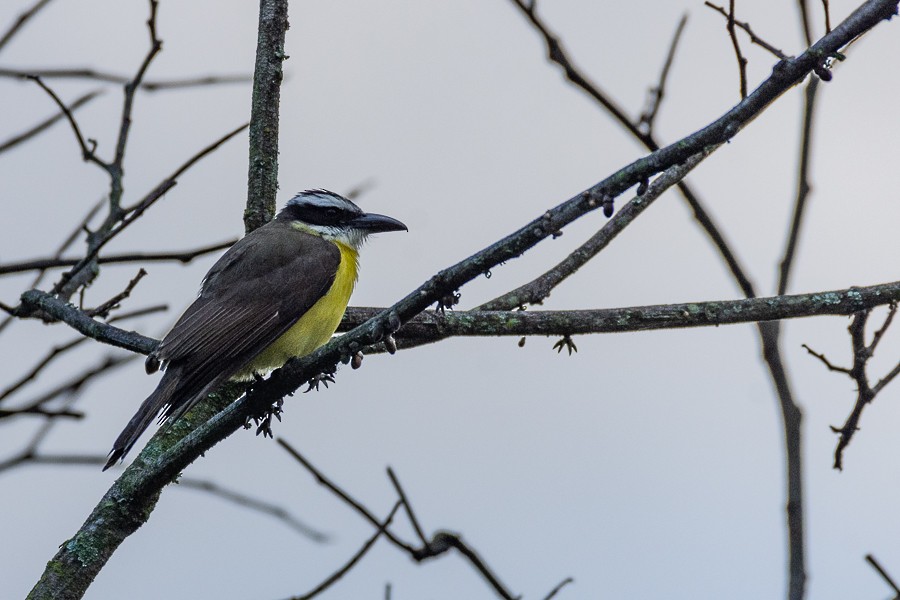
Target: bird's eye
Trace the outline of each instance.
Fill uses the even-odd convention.
[[[337,218],[340,214],[340,210],[334,207],[330,207],[326,209],[326,215],[331,218]]]

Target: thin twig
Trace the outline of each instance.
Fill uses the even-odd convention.
[[[665,95],[665,89],[669,73],[674,60],[675,53],[679,42],[686,25],[688,17],[686,12],[679,21],[672,39],[657,85],[649,90],[647,106],[639,118],[637,125],[644,132],[652,135],[654,122],[660,108]]]
[[[872,388],[873,394],[877,395],[879,393],[892,381],[900,374],[900,363],[898,363],[891,371],[880,380]]]
[[[317,469],[302,455],[283,438],[279,437],[275,441],[283,448],[296,460],[315,477],[316,481],[328,489],[376,527],[380,527],[380,522],[368,509],[345,492]],[[410,553],[414,552],[414,548],[393,535],[389,530],[385,530],[384,534],[395,545]]]
[[[880,565],[873,555],[867,553],[865,559],[879,574],[884,580],[894,591],[896,595],[894,600],[900,600],[900,589],[887,572]]]
[[[134,78],[117,74],[95,70],[90,68],[67,68],[63,69],[53,68],[23,69],[0,68],[0,77],[13,78],[21,78],[31,76],[36,76],[45,79],[81,79],[125,85]],[[142,80],[137,87],[144,91],[150,92],[197,87],[228,84],[247,83],[252,79],[247,75],[234,75],[207,75],[180,79],[158,80]]]
[[[799,162],[797,190],[792,220],[786,246],[780,266],[780,270],[778,286],[778,295],[786,294],[789,284],[791,271],[794,261],[806,204],[811,190],[810,177],[810,166],[811,162],[813,127],[819,78],[814,77],[810,79],[806,87],[804,111]]]
[[[381,536],[385,533],[387,528],[391,523],[402,502],[397,501],[388,515],[380,524],[376,532],[365,542],[361,548],[348,562],[308,593],[301,596],[293,597],[290,600],[308,600],[316,596],[328,588],[336,582],[354,567],[363,557]]]
[[[534,2],[526,2],[522,0],[511,0],[524,14],[543,38],[548,52],[549,59],[561,67],[569,80],[601,105],[624,128],[652,152],[659,150],[660,146],[651,133],[644,131],[632,122],[618,105],[595,83],[577,69],[557,38],[536,13]],[[679,190],[693,212],[694,217],[724,260],[744,295],[750,297],[755,296],[754,286],[722,233],[702,203],[699,196],[685,181],[678,183]]]
[[[754,33],[748,23],[731,19],[728,11],[722,7],[714,4],[706,0],[705,5],[717,11],[736,26],[745,31],[750,38],[751,42],[763,48],[776,57],[784,61],[789,58],[786,54],[761,38]]]
[[[790,600],[801,600],[805,594],[806,573],[804,521],[805,508],[803,498],[802,412],[794,397],[780,350],[780,323],[759,323],[758,329],[763,347],[763,355],[774,383],[780,406],[784,436],[787,483],[787,494],[788,596]],[[798,185],[793,216],[779,272],[778,293],[783,296],[788,287],[807,200],[811,187],[809,181],[813,128],[812,128],[818,79],[812,78],[806,89],[806,102],[804,108],[803,131],[800,151]]]
[[[78,337],[68,342],[54,347],[30,370],[0,393],[0,404],[8,397],[17,392],[29,382],[35,380],[42,371],[63,354],[71,350],[91,338],[87,337]],[[167,305],[158,305],[119,314],[111,318],[106,322],[111,323],[118,321],[141,316],[167,310]]]
[[[67,418],[80,419],[84,418],[84,413],[78,411],[74,411],[66,409],[58,410],[52,410],[39,406],[28,406],[15,409],[0,409],[0,419],[22,416],[41,416],[49,419],[60,418]]]
[[[828,358],[824,354],[816,352],[806,344],[802,344],[802,347],[807,350],[808,353],[822,362],[829,371],[838,372],[850,375],[851,373],[851,369],[844,367],[837,366],[830,362]]]
[[[867,348],[869,355],[873,355],[879,343],[892,323],[898,309],[898,303],[891,303],[889,307],[888,313],[881,327],[875,332],[871,343]]]
[[[86,228],[91,219],[99,212],[103,205],[103,198],[92,207],[81,221],[78,226],[74,228],[67,238],[59,246],[54,256],[58,258],[76,241],[78,237]],[[46,273],[46,270],[40,270],[28,287],[33,289],[37,287]],[[0,333],[16,318],[11,315],[5,318],[0,324]]]
[[[650,184],[644,193],[634,198],[625,205],[596,233],[559,263],[535,279],[490,301],[479,306],[474,310],[510,310],[530,304],[538,304],[547,298],[554,289],[583,266],[605,248],[631,223],[669,188],[682,181],[685,176],[718,148],[718,146],[710,146],[702,152],[667,170]],[[552,229],[552,222],[545,225]]]
[[[179,488],[198,490],[219,498],[243,508],[267,515],[280,521],[295,531],[315,542],[322,543],[329,540],[329,536],[319,531],[295,517],[285,508],[224,487],[217,483],[211,481],[192,478],[180,478],[177,483]]]
[[[466,544],[458,534],[447,531],[438,531],[427,545],[417,551],[413,558],[420,561],[438,556],[450,549],[456,549],[479,573],[496,593],[505,600],[520,600],[520,596],[513,595],[499,579],[475,550]]]
[[[129,223],[146,210],[161,195],[159,191],[163,189],[167,189],[167,182],[174,182],[189,169],[201,160],[216,150],[222,145],[249,127],[249,123],[245,123],[228,132],[199,151],[183,163],[171,174],[142,199],[133,205],[124,208],[125,212],[129,213],[126,221]]]
[[[18,454],[0,462],[0,473],[22,466],[28,462],[36,460],[38,447],[46,438],[52,430],[57,422],[55,419],[48,419],[43,422],[23,449]],[[63,400],[63,404],[62,409],[70,409],[78,399],[78,396],[73,395]]]
[[[124,355],[122,356],[107,356],[102,362],[69,380],[25,403],[20,408],[7,410],[0,414],[0,418],[16,416],[18,414],[37,414],[37,410],[45,404],[63,396],[76,394],[82,388],[98,376],[125,364],[136,357],[136,355]]]
[[[111,239],[111,233],[117,229],[126,216],[121,207],[122,198],[124,191],[124,163],[125,151],[132,123],[132,115],[136,92],[149,66],[161,49],[161,44],[156,32],[156,24],[158,0],[149,0],[150,15],[147,22],[150,40],[150,46],[133,79],[124,85],[123,102],[119,131],[115,145],[114,157],[111,162],[104,162],[94,156],[95,143],[85,158],[103,166],[109,176],[109,194],[107,198],[108,212],[98,231],[88,232],[86,257],[83,262],[63,274],[53,289],[53,293],[67,299],[91,283],[100,273],[96,267],[95,258],[101,247]]]
[[[150,6],[150,15],[147,21],[147,25],[150,41],[150,47],[133,79],[124,85],[124,99],[119,136],[117,140],[113,164],[116,168],[116,173],[120,182],[123,171],[123,161],[129,133],[132,122],[132,116],[135,95],[141,84],[150,65],[163,46],[157,35],[156,24],[158,5],[158,0],[149,0]],[[110,203],[115,203],[121,196],[121,191],[119,194],[111,194]]]
[[[94,318],[98,317],[103,318],[108,317],[110,311],[119,307],[121,301],[128,298],[133,290],[141,279],[147,275],[147,271],[141,268],[133,279],[129,281],[125,289],[97,307],[84,311],[89,317]]]
[[[428,542],[420,525],[412,507],[400,483],[391,467],[387,467],[387,473],[404,506],[411,524],[413,528],[423,545],[427,545]]]
[[[35,82],[50,96],[57,106],[65,116],[71,127],[81,150],[83,160],[89,162],[96,164],[109,174],[112,166],[97,157],[95,153],[96,145],[95,143],[90,144],[86,141],[74,116],[68,106],[65,105],[56,93],[37,76],[27,76],[27,78]]]
[[[7,30],[0,38],[0,50],[22,29],[27,22],[48,5],[51,0],[38,0],[31,8],[21,13]]]
[[[0,402],[15,393],[29,382],[35,379],[40,373],[45,368],[55,359],[60,355],[83,343],[90,338],[84,337],[78,337],[64,344],[53,347],[44,358],[40,361],[27,373],[11,384],[0,393]]]
[[[797,0],[801,19],[801,24],[804,34],[805,41],[807,47],[812,45],[812,33],[808,11],[807,0]]]
[[[430,541],[426,540],[406,496],[393,472],[389,468],[388,473],[396,490],[401,498],[401,503],[405,506],[411,522],[422,542],[422,547],[416,548],[398,538],[388,529],[382,526],[370,511],[331,481],[326,476],[316,469],[296,450],[282,438],[277,438],[277,442],[314,476],[319,483],[327,488],[380,530],[395,546],[405,551],[410,557],[419,562],[438,556],[453,548],[457,549],[485,579],[503,599],[508,600],[515,598],[505,587],[498,578],[475,551],[464,543],[458,534],[440,530]]]
[[[735,56],[739,66],[740,89],[741,99],[745,99],[747,95],[747,80],[746,69],[748,61],[742,54],[735,30],[735,0],[729,0],[729,9],[727,15],[727,22],[726,27],[734,49]]]
[[[130,253],[98,257],[97,262],[105,265],[138,262],[163,262],[172,261],[186,264],[201,256],[229,248],[235,243],[235,239],[230,240],[191,250],[163,252],[157,253]],[[30,271],[73,266],[82,259],[75,258],[49,257],[14,263],[0,265],[0,275]]]
[[[850,333],[853,356],[853,363],[850,368],[836,367],[821,354],[814,352],[804,345],[810,353],[821,361],[829,370],[839,372],[849,376],[856,383],[857,397],[852,410],[841,427],[831,426],[832,431],[840,436],[834,455],[834,468],[841,471],[843,454],[859,427],[859,423],[863,411],[888,384],[900,374],[900,362],[874,386],[870,385],[867,371],[868,361],[873,357],[875,349],[892,321],[897,309],[893,301],[884,323],[874,334],[872,343],[867,345],[865,339],[865,329],[872,309],[862,310],[856,313],[848,329]]]
[[[548,59],[560,66],[569,80],[591,96],[600,104],[620,123],[639,139],[647,143],[648,136],[639,130],[621,107],[611,99],[609,95],[600,88],[598,84],[587,79],[586,75],[576,68],[571,59],[567,54],[559,38],[552,33],[549,28],[537,14],[535,3],[522,0],[511,0],[518,7],[544,39],[547,49]]]
[[[788,574],[788,600],[800,600],[804,597],[806,580],[804,534],[804,516],[805,508],[803,496],[802,431],[802,411],[794,400],[794,395],[780,349],[780,321],[771,321],[757,324],[763,351],[763,357],[775,387],[781,413],[784,440],[787,483],[787,501],[786,512],[787,522]]]
[[[133,206],[124,208],[123,211],[126,216],[119,221],[118,225],[114,227],[99,239],[90,252],[70,269],[54,287],[54,292],[58,292],[62,287],[80,271],[94,260],[102,247],[120,233],[129,225],[137,219],[169,190],[177,184],[177,179],[188,169],[200,160],[217,149],[223,144],[247,128],[248,124],[244,124],[223,136],[191,157],[172,174],[164,180]]]
[[[570,584],[574,583],[574,578],[568,577],[554,587],[544,598],[544,600],[551,600],[566,586]]]
[[[61,111],[53,116],[41,122],[25,131],[14,136],[0,143],[0,153],[7,151],[25,142],[38,135],[49,128],[60,120],[66,118],[65,111]],[[95,90],[79,97],[66,107],[71,115],[77,110],[101,94],[103,91]]]

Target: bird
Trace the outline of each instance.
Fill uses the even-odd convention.
[[[172,423],[228,380],[251,380],[280,367],[291,358],[307,355],[331,339],[342,318],[358,277],[358,253],[366,238],[373,233],[409,230],[404,223],[391,217],[362,211],[354,202],[340,195],[323,189],[305,190],[289,200],[273,220],[241,238],[214,264],[203,280],[197,298],[184,312],[145,361],[147,373],[165,369],[156,389],[147,397],[113,444],[104,471],[123,459],[158,414],[160,425]]]

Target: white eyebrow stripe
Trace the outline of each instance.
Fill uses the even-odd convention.
[[[324,208],[332,207],[344,210],[350,210],[354,212],[360,211],[358,207],[350,201],[335,194],[321,190],[301,192],[287,202],[288,205],[317,207]]]

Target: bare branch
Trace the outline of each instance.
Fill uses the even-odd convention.
[[[132,253],[102,256],[97,259],[98,264],[117,264],[137,262],[166,262],[171,261],[186,264],[201,256],[226,249],[233,245],[238,240],[232,239],[227,241],[189,250],[154,253]],[[73,266],[82,259],[74,258],[51,257],[4,265],[0,264],[0,275],[30,271]]]
[[[63,354],[78,346],[90,338],[86,337],[78,337],[66,343],[54,347],[27,373],[21,377],[0,393],[0,404],[8,397],[17,392],[29,382],[35,380],[38,375],[52,362]],[[159,305],[120,314],[109,319],[108,323],[149,314],[166,310],[167,305]]]
[[[299,388],[309,378],[353,353],[357,349],[377,342],[443,297],[505,261],[519,256],[554,233],[542,230],[543,216],[472,256],[439,272],[376,318],[352,332],[336,338],[302,359],[292,360],[263,381],[255,382],[251,391],[236,401],[237,386],[226,386],[227,390],[194,409],[194,414],[150,441],[98,504],[75,535],[52,558],[32,592],[34,598],[53,597],[55,591],[64,591],[68,598],[87,588],[123,540],[137,529],[150,516],[161,489],[207,449],[243,426],[249,416],[265,412],[275,400]],[[550,211],[553,222],[563,227],[630,188],[701,151],[707,146],[729,140],[784,92],[801,81],[826,57],[897,12],[897,0],[867,0],[830,33],[797,58],[785,61],[744,100],[707,127],[620,170]],[[87,559],[78,550],[86,544],[98,550]]]
[[[288,26],[288,2],[284,0],[261,0],[258,30],[258,38],[254,74],[251,113],[248,185],[248,193],[244,218],[245,231],[249,232],[269,222],[275,216],[275,205],[278,186],[278,157],[280,88],[283,77],[283,62],[287,57],[285,50],[285,37]]]
[[[48,5],[51,0],[38,0],[33,6],[20,14],[9,28],[0,38],[0,50],[2,50],[17,33],[23,28],[26,23]]]
[[[22,69],[0,68],[0,77],[13,78],[20,78],[35,76],[45,79],[82,79],[123,85],[129,83],[134,78],[88,68],[67,68],[63,69],[55,68]],[[143,80],[137,85],[138,89],[149,92],[227,84],[246,83],[252,79],[247,75],[236,75],[208,75],[178,79],[162,80]]]
[[[458,534],[442,531],[436,533],[431,541],[427,541],[410,504],[393,471],[389,467],[388,474],[401,499],[400,503],[406,506],[408,516],[422,543],[422,547],[416,548],[396,537],[371,514],[361,503],[350,496],[317,470],[296,450],[282,438],[277,438],[277,442],[308,470],[312,473],[319,483],[325,486],[367,520],[379,529],[379,534],[383,533],[394,545],[409,554],[411,558],[419,562],[438,556],[453,548],[457,549],[473,566],[502,598],[510,600],[514,597],[507,590],[478,554],[464,543]]]
[[[720,13],[728,20],[730,28],[729,33],[733,34],[734,25],[746,32],[750,38],[751,43],[758,45],[766,50],[779,59],[786,60],[790,58],[783,52],[756,35],[752,30],[748,23],[739,21],[733,19],[733,13],[725,10],[723,7],[713,4],[707,0],[704,4]],[[738,53],[739,59],[743,59],[743,65],[746,66],[746,60]],[[733,44],[737,44],[736,37],[732,37]],[[811,41],[806,45],[811,46]],[[735,51],[739,53],[739,47]],[[745,79],[745,68],[743,75]]]
[[[870,356],[873,355],[879,343],[892,323],[898,308],[898,303],[891,303],[887,316],[881,327],[874,333],[871,344],[867,347],[867,351]]]
[[[73,411],[68,409],[56,410],[47,409],[42,406],[32,406],[34,405],[15,409],[0,409],[0,419],[22,416],[41,416],[49,419],[58,418],[67,418],[80,419],[84,418],[84,413],[77,411]]]
[[[79,126],[68,106],[66,106],[54,91],[48,86],[37,76],[28,76],[29,79],[35,82],[51,97],[68,121],[72,129],[81,150],[83,160],[97,165],[107,172],[110,173],[110,165],[97,157],[95,153],[96,143],[91,143],[90,146],[83,136]]]
[[[544,39],[550,59],[562,67],[568,79],[602,106],[619,123],[648,149],[653,152],[657,151],[661,148],[650,132],[646,132],[632,122],[627,116],[609,96],[577,69],[547,25],[536,14],[534,2],[525,2],[521,0],[511,0],[521,10]],[[753,285],[724,236],[704,206],[696,192],[683,180],[677,187],[690,207],[696,220],[719,252],[744,294],[749,297],[755,296]]]
[[[735,6],[735,0],[729,0],[729,8],[727,12],[709,2],[704,2],[707,6],[718,9],[724,13],[727,19],[726,26],[733,48],[739,69],[740,93],[742,99],[746,98],[747,94],[747,79],[746,74],[747,60],[742,54],[735,30],[735,20],[734,16]]]
[[[836,367],[822,355],[814,352],[804,345],[810,353],[818,358],[829,370],[847,374],[857,385],[857,398],[850,414],[840,428],[832,426],[831,430],[840,436],[834,455],[834,468],[841,471],[843,453],[856,431],[863,411],[890,382],[900,374],[900,364],[896,365],[891,371],[874,386],[870,385],[867,370],[868,362],[874,354],[875,349],[892,321],[897,309],[896,302],[891,302],[891,307],[883,325],[875,332],[871,345],[866,345],[865,330],[872,308],[865,309],[856,313],[849,327],[853,356],[853,364],[851,368]]]
[[[575,582],[572,577],[567,577],[554,587],[544,598],[544,600],[551,600],[566,586]]]
[[[900,600],[900,589],[887,572],[880,565],[873,555],[867,553],[865,559],[879,574],[884,580],[894,591],[896,595],[894,600]]]
[[[97,376],[122,365],[133,359],[136,355],[127,355],[123,356],[107,356],[100,364],[65,382],[45,393],[27,402],[21,408],[0,411],[0,419],[30,414],[38,414],[51,417],[60,416],[66,416],[80,418],[80,413],[76,415],[67,410],[57,411],[47,411],[43,409],[43,405],[60,397],[74,394]]]
[[[120,233],[129,225],[137,219],[169,190],[177,184],[177,179],[187,170],[199,161],[217,149],[223,144],[247,128],[248,124],[243,124],[220,138],[197,153],[176,169],[174,173],[164,180],[133,206],[122,209],[124,215],[117,224],[96,240],[91,251],[68,271],[57,284],[54,288],[54,293],[58,292],[77,274],[94,260],[102,247]]]
[[[629,332],[690,327],[766,322],[813,316],[836,315],[852,315],[860,310],[888,304],[900,297],[900,281],[887,284],[823,292],[733,300],[602,309],[549,311],[457,311],[453,312],[425,311],[408,321],[394,334],[400,347],[407,347],[399,341],[421,343],[427,341],[435,341],[452,336],[500,336],[545,335],[550,336]],[[348,310],[338,331],[353,329],[382,313],[386,309],[354,307]]]
[[[819,78],[811,78],[806,87],[804,112],[799,163],[798,187],[794,207],[793,217],[783,258],[780,264],[780,273],[778,285],[778,294],[782,295],[786,293],[789,284],[791,269],[793,264],[806,204],[811,188],[809,177],[812,147],[813,126]]]
[[[568,55],[558,37],[551,32],[549,28],[537,14],[534,2],[527,2],[523,0],[512,0],[543,38],[546,46],[548,59],[561,67],[567,79],[588,94],[597,102],[631,133],[649,147],[651,143],[651,139],[637,127],[622,109],[595,83],[589,80],[585,74],[575,67],[573,61]]]
[[[291,600],[308,600],[318,595],[336,582],[355,566],[382,535],[390,524],[401,505],[401,501],[397,501],[384,521],[380,523],[375,534],[368,539],[357,553],[344,565],[334,573],[308,593],[301,596],[291,598]]]
[[[379,520],[364,506],[353,498],[334,483],[315,467],[283,438],[279,437],[275,441],[315,477],[318,483],[328,489],[352,508],[375,527],[381,528]],[[414,552],[414,548],[410,545],[393,535],[387,528],[383,533],[394,545],[410,553]]]
[[[84,311],[89,317],[93,318],[97,317],[106,318],[111,310],[119,307],[121,301],[128,298],[137,284],[147,273],[142,267],[133,279],[129,281],[125,289],[97,307],[96,308]]]
[[[56,358],[60,355],[90,339],[86,337],[79,337],[67,343],[53,347],[45,357],[40,361],[27,373],[13,383],[0,393],[0,402],[16,392],[24,386],[30,381],[34,380],[42,370],[46,367]]]
[[[803,472],[801,439],[802,413],[794,398],[780,352],[780,324],[760,323],[758,327],[763,347],[763,353],[778,396],[784,429],[788,503],[787,516],[788,538],[788,592],[790,600],[800,600],[804,597],[806,580],[803,487]],[[811,78],[807,86],[799,164],[798,186],[793,216],[779,273],[778,294],[783,295],[787,291],[808,196],[810,191],[809,174],[816,93],[818,86],[818,78]]]
[[[190,478],[181,478],[177,483],[179,488],[191,489],[203,492],[222,499],[243,508],[267,515],[280,521],[298,533],[316,542],[320,543],[328,541],[329,537],[325,534],[319,531],[290,514],[285,508],[224,487],[212,481]]]
[[[66,118],[66,112],[62,111],[23,132],[14,136],[3,142],[0,142],[0,153],[7,151],[25,142],[38,135],[49,128],[61,119]],[[78,109],[92,100],[102,93],[101,91],[93,91],[81,96],[67,106],[68,114],[72,114]]]
[[[672,39],[657,85],[649,90],[647,106],[639,118],[637,127],[647,134],[652,134],[654,122],[660,108],[665,95],[665,88],[670,70],[673,63],[676,50],[682,34],[685,28],[688,17],[686,12],[679,21]]]
[[[851,369],[837,366],[830,362],[825,355],[815,351],[806,344],[802,344],[802,347],[807,350],[808,353],[821,361],[826,367],[830,371],[843,373],[849,375],[851,374]]]
[[[450,336],[489,336],[554,335],[623,332],[733,324],[827,315],[847,315],[869,308],[900,301],[900,281],[887,284],[813,293],[748,299],[592,310],[507,312],[503,311],[462,311],[443,314],[433,311],[425,311],[411,319],[394,335],[401,339],[434,341]],[[23,294],[24,313],[35,313],[39,311],[49,318],[62,321],[89,337],[105,343],[147,355],[156,345],[156,340],[97,321],[68,303],[38,290],[32,290]],[[339,330],[358,327],[390,310],[381,308],[353,308],[348,310]]]
[[[135,95],[151,63],[162,48],[162,44],[157,35],[156,24],[158,0],[149,0],[150,8],[150,15],[147,22],[150,41],[150,47],[133,79],[125,84],[124,91],[124,105],[122,111],[120,130],[116,145],[115,156],[112,164],[115,170],[113,177],[113,189],[111,193],[110,202],[113,209],[118,208],[118,202],[121,197],[121,178],[123,174],[123,163],[125,151],[132,121],[131,117],[133,109]]]
[[[391,468],[387,466],[387,473],[400,499],[406,510],[408,517],[413,528],[423,545],[427,545],[428,543],[426,538],[413,509],[397,477]]]
[[[807,0],[797,0],[801,18],[801,24],[804,34],[805,41],[807,46],[812,45],[812,34],[808,12]]]
[[[880,380],[879,380],[877,384],[872,387],[872,392],[876,395],[881,392],[884,388],[900,374],[900,363],[898,363],[891,371]]]
[[[83,311],[68,303],[47,293],[35,290],[23,293],[22,300],[22,312],[30,316],[41,313],[44,318],[62,321],[77,330],[84,335],[105,343],[141,354],[149,354],[158,344],[157,340],[132,332],[125,331],[107,323],[94,320]]]
[[[37,430],[23,450],[16,455],[0,462],[0,473],[19,467],[36,459],[38,447],[49,434],[57,422],[55,419],[47,419]],[[71,396],[63,400],[62,409],[70,409],[77,399],[77,396]]]
[[[80,233],[86,229],[87,225],[100,209],[103,204],[102,198],[88,212],[79,224],[70,234],[57,249],[54,257],[58,258],[74,243]],[[13,312],[7,311],[11,315],[7,317],[0,323],[0,333],[14,320]],[[43,278],[46,271],[41,270],[32,281],[29,287],[36,288]]]
[[[509,310],[531,304],[539,304],[550,295],[551,291],[605,248],[632,222],[670,187],[682,181],[684,177],[714,151],[719,146],[710,146],[702,152],[690,158],[683,163],[670,168],[651,183],[643,194],[637,196],[623,207],[596,233],[561,262],[535,279],[480,306],[476,310],[488,311],[495,310]],[[553,224],[551,220],[545,226],[553,230]]]

